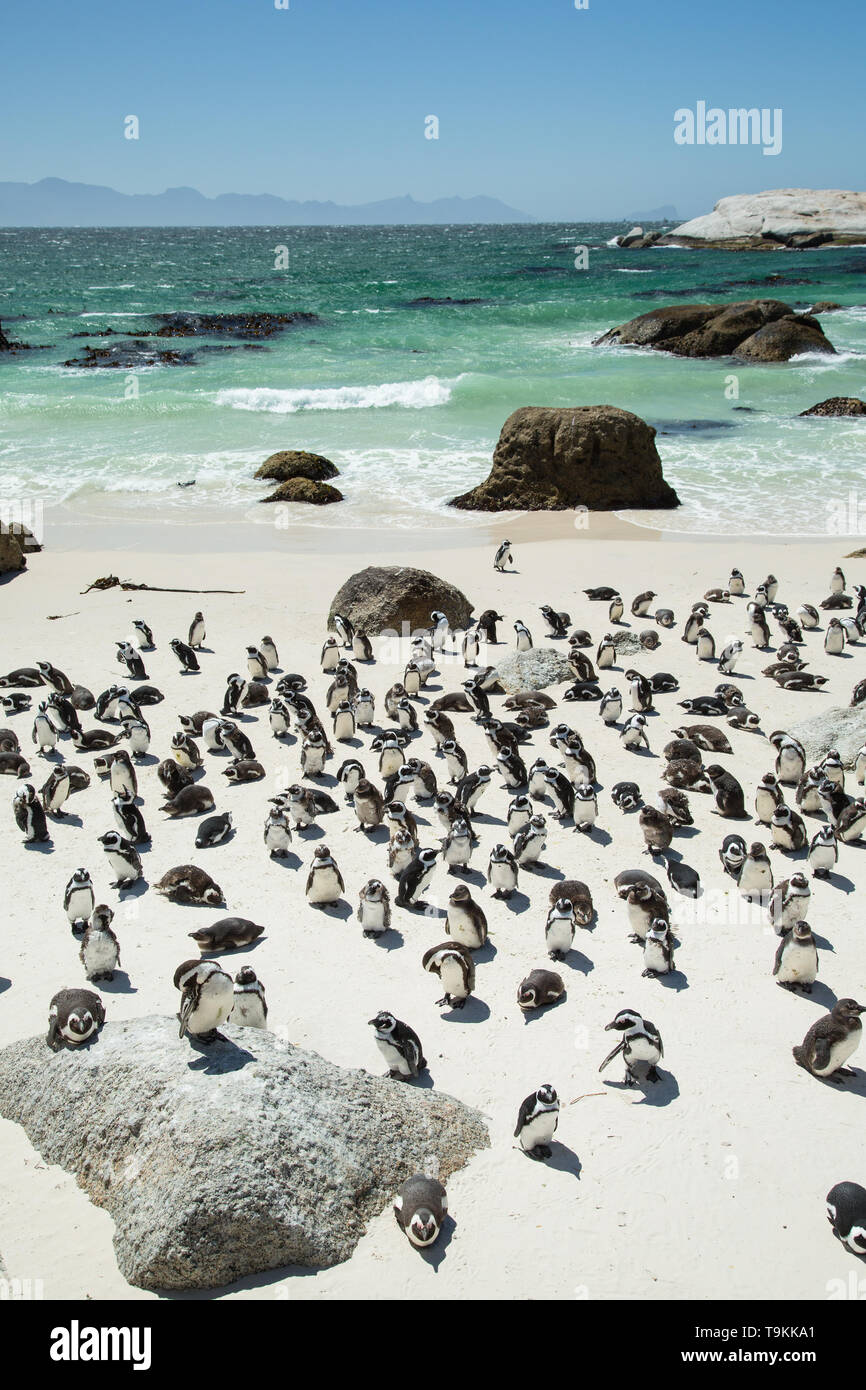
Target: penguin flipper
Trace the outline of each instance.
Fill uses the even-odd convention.
[[[46,1041],[52,1051],[58,1051],[60,1046],[58,1038],[58,1029],[57,1018],[53,1017],[50,1021]]]
[[[194,1005],[194,998],[191,991],[186,991],[182,999],[181,1008],[178,1015],[179,1023],[179,1038],[182,1039],[186,1033],[189,1019],[193,1011]]]
[[[624,1039],[622,1039],[607,1056],[599,1067],[599,1073],[604,1070],[607,1065],[622,1051],[624,1050]]]
[[[819,1068],[825,1068],[830,1062],[831,1049],[829,1040],[819,1036],[815,1041],[813,1049],[812,1069]]]

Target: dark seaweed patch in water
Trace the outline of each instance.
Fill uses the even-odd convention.
[[[261,311],[220,314],[196,314],[188,312],[177,312],[153,315],[163,325],[155,335],[159,337],[179,337],[225,335],[243,339],[253,339],[271,336],[293,326],[319,325],[321,321],[317,314],[303,311],[290,311],[286,313],[272,313]]]
[[[82,357],[74,358],[64,361],[62,366],[98,369],[134,370],[158,366],[183,366],[192,365],[196,359],[193,351],[180,352],[174,349],[163,349],[152,345],[145,340],[125,340],[109,346],[99,347],[86,346]]]
[[[511,273],[515,276],[530,276],[551,275],[560,276],[573,274],[569,267],[555,266],[528,266],[516,270]]]
[[[673,435],[694,432],[699,432],[707,434],[716,434],[728,429],[737,427],[737,422],[709,420],[675,420],[671,421],[657,421],[653,424],[660,435]]]
[[[423,296],[411,300],[402,302],[400,307],[408,308],[453,307],[473,306],[490,304],[492,301],[480,298],[462,298]]]

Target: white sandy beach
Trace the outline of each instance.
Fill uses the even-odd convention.
[[[252,951],[223,957],[231,973],[249,962],[266,986],[272,1028],[340,1066],[384,1070],[366,1020],[388,1007],[421,1035],[434,1085],[487,1115],[492,1143],[448,1182],[454,1234],[428,1258],[410,1248],[388,1209],[373,1221],[349,1262],[322,1272],[287,1270],[261,1274],[213,1295],[226,1298],[503,1299],[826,1299],[834,1281],[862,1275],[861,1264],[834,1240],[824,1214],[824,1196],[838,1180],[866,1180],[862,1141],[866,1072],[836,1089],[796,1068],[790,1050],[835,997],[866,995],[857,889],[866,890],[864,849],[842,844],[835,879],[814,883],[810,922],[823,943],[818,987],[808,999],[779,989],[770,975],[777,941],[770,928],[735,920],[689,923],[690,901],[670,892],[680,943],[673,980],[648,979],[611,880],[624,867],[649,869],[637,816],[620,813],[608,794],[617,780],[634,779],[653,802],[671,729],[691,720],[676,701],[712,690],[720,677],[680,639],[679,625],[656,651],[625,659],[646,674],[665,669],[679,677],[680,694],[658,696],[648,732],[653,756],[629,754],[592,704],[559,704],[552,716],[577,728],[599,765],[599,832],[589,838],[548,818],[547,863],[590,884],[598,918],[561,967],[568,994],[559,1006],[527,1022],[514,1002],[517,984],[535,966],[547,966],[543,927],[553,875],[525,871],[511,903],[496,902],[480,878],[510,798],[497,779],[483,798],[470,887],[486,911],[495,952],[478,964],[476,997],[462,1014],[435,1007],[439,982],[421,970],[421,953],[445,935],[435,923],[397,908],[387,945],[363,939],[357,920],[318,915],[306,906],[302,889],[312,851],[324,838],[341,867],[351,908],[370,875],[389,879],[384,847],[357,833],[350,809],[322,818],[323,838],[295,836],[303,869],[270,862],[261,840],[266,804],[282,768],[298,773],[298,743],[273,739],[265,714],[243,721],[269,778],[230,788],[209,754],[204,781],[234,817],[235,838],[210,851],[194,851],[195,820],[164,821],[154,762],[139,774],[144,814],[155,840],[144,864],[151,884],[174,863],[201,862],[225,889],[230,912],[264,922],[268,932]],[[46,517],[46,549],[3,586],[2,670],[48,659],[96,693],[123,676],[113,646],[140,616],[155,630],[157,651],[144,654],[149,676],[167,698],[147,711],[157,757],[167,756],[178,712],[220,708],[227,672],[244,669],[244,648],[269,632],[277,642],[282,670],[302,671],[321,715],[328,681],[318,668],[329,603],[344,579],[368,563],[416,564],[456,583],[476,605],[506,614],[491,661],[513,649],[513,621],[523,617],[540,646],[549,644],[538,606],[549,602],[598,639],[607,629],[607,606],[584,599],[583,587],[610,583],[621,590],[633,630],[653,625],[629,615],[630,598],[649,587],[682,619],[693,602],[740,567],[749,593],[770,569],[780,580],[778,599],[791,605],[825,598],[833,566],[841,562],[850,583],[866,581],[866,560],[842,560],[857,542],[836,539],[787,545],[746,539],[678,540],[594,515],[585,532],[556,515],[527,517],[434,536],[245,525],[75,527]],[[71,799],[69,821],[53,822],[50,855],[24,847],[10,811],[15,780],[0,781],[0,855],[7,892],[0,974],[12,982],[0,996],[0,1044],[45,1031],[49,999],[59,988],[86,983],[62,905],[63,887],[77,865],[91,869],[99,900],[118,905],[97,836],[113,825],[107,787],[96,779]],[[0,1121],[0,1250],[10,1278],[42,1279],[46,1298],[147,1298],[116,1270],[110,1216],[89,1203],[72,1176],[43,1162],[17,1125]],[[103,989],[109,1020],[177,1011],[173,969],[194,952],[186,934],[211,918],[146,892],[114,920],[130,985]],[[825,657],[822,629],[805,636],[809,668],[831,677],[823,692],[786,693],[760,674],[773,656],[747,645],[735,678],[769,734],[830,705],[845,705],[866,668],[866,643]],[[615,1040],[604,1026],[626,1005],[655,1021],[665,1041],[664,1086],[626,1091],[618,1059],[600,1078],[597,1068]],[[709,796],[690,795],[696,827],[673,841],[710,891],[735,888],[719,865],[718,847],[727,832],[769,840],[769,832],[713,815]],[[520,1101],[545,1080],[555,1085],[564,1103],[552,1162],[535,1164],[515,1149],[512,1135]],[[743,783],[750,811],[756,782],[774,763],[765,735],[732,730],[722,721],[735,751],[721,760]],[[198,606],[208,621],[201,676],[183,678],[167,641],[185,633]],[[154,585],[245,590],[239,596],[79,591],[107,573]],[[744,628],[745,599],[711,608],[709,623],[719,646]],[[487,743],[468,715],[453,716],[471,766],[488,759]],[[378,704],[403,667],[360,667]],[[505,533],[515,542],[516,574],[493,573],[492,550]],[[459,686],[466,673],[455,655],[425,692],[430,697]],[[435,812],[418,805],[422,845],[439,842]],[[32,713],[6,717],[29,757]],[[433,891],[443,904],[456,880],[438,866]],[[442,775],[426,731],[412,745]],[[377,785],[381,781],[365,735],[360,756]],[[550,754],[546,729],[534,734],[531,757]],[[599,674],[603,688],[626,685],[620,668]],[[776,855],[776,880],[793,872],[793,859]],[[32,780],[40,786],[49,771],[34,754]],[[330,774],[351,750],[336,744]]]

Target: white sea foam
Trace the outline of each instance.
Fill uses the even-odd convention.
[[[280,389],[274,388],[229,388],[216,393],[215,403],[232,409],[280,414],[292,414],[304,411],[340,411],[362,409],[396,407],[419,409],[442,405],[450,400],[454,383],[441,380],[433,375],[422,380],[385,383],[375,386],[354,386],[327,388]]]

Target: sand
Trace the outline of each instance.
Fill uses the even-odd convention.
[[[487,913],[493,946],[478,963],[476,996],[462,1013],[435,1007],[439,982],[421,970],[422,951],[445,936],[437,922],[395,908],[395,932],[381,944],[363,939],[354,914],[359,888],[373,874],[390,883],[382,842],[357,833],[349,810],[322,819],[323,836],[295,837],[302,869],[270,862],[261,840],[266,804],[284,768],[298,773],[298,744],[276,742],[262,716],[243,723],[268,774],[265,782],[231,789],[208,754],[205,781],[236,822],[234,839],[211,851],[194,851],[195,820],[164,821],[154,762],[140,773],[144,812],[155,841],[144,862],[151,884],[173,863],[198,861],[223,884],[231,912],[264,922],[268,933],[250,952],[224,956],[227,969],[251,963],[266,986],[272,1028],[337,1064],[383,1071],[367,1019],[388,1007],[420,1033],[435,1086],[485,1112],[492,1144],[448,1183],[454,1230],[428,1257],[411,1250],[388,1210],[372,1222],[351,1260],[328,1271],[271,1271],[212,1295],[229,1298],[501,1299],[824,1298],[861,1265],[833,1239],[824,1215],[824,1195],[837,1180],[864,1180],[861,1113],[866,1073],[840,1088],[822,1084],[795,1066],[790,1049],[837,996],[866,994],[856,894],[866,867],[861,846],[842,846],[836,878],[814,884],[810,920],[822,943],[819,985],[808,999],[778,989],[771,976],[776,939],[765,923],[737,920],[737,896],[716,854],[724,834],[750,827],[716,817],[707,796],[691,796],[696,830],[676,835],[674,846],[699,872],[719,920],[694,921],[694,904],[671,892],[679,971],[667,981],[647,978],[611,881],[620,868],[649,868],[636,815],[622,815],[608,795],[616,780],[637,780],[650,801],[660,784],[661,750],[684,715],[677,698],[712,691],[719,677],[675,632],[662,633],[662,648],[626,663],[678,675],[681,695],[661,695],[649,724],[651,755],[629,754],[592,704],[560,704],[553,715],[580,730],[599,765],[599,829],[590,839],[549,819],[548,870],[520,873],[520,893],[509,903],[495,902],[481,876],[511,796],[497,782],[481,800],[480,834],[468,882]],[[329,600],[349,573],[367,563],[414,563],[437,571],[464,588],[477,607],[504,612],[501,655],[512,649],[512,622],[520,616],[546,646],[539,606],[547,601],[598,637],[608,628],[606,605],[588,603],[580,591],[589,584],[616,584],[627,601],[648,586],[679,616],[738,564],[750,590],[771,568],[790,607],[825,597],[831,571],[851,545],[837,540],[788,546],[740,539],[687,541],[595,516],[584,532],[562,517],[522,517],[449,537],[207,524],[186,529],[132,524],[112,529],[73,527],[59,515],[26,574],[4,583],[3,670],[48,658],[96,692],[122,676],[113,647],[139,615],[153,626],[159,649],[145,656],[148,672],[167,700],[147,711],[156,755],[166,756],[178,713],[220,706],[227,672],[244,668],[244,647],[269,632],[277,642],[283,669],[306,672],[311,696],[323,713],[326,684],[318,663]],[[62,906],[63,887],[79,863],[92,870],[99,898],[118,904],[96,836],[113,825],[107,786],[97,779],[70,801],[68,822],[54,822],[52,854],[25,848],[11,816],[12,778],[0,784],[0,853],[7,893],[0,974],[12,982],[0,996],[0,1044],[44,1030],[53,992],[85,981]],[[0,1121],[0,1248],[11,1278],[41,1279],[47,1298],[147,1298],[116,1271],[110,1216],[90,1205],[70,1174],[45,1164],[16,1125]],[[193,951],[187,935],[212,914],[168,903],[148,890],[115,920],[128,979],[103,989],[110,1019],[176,1011],[172,972]],[[557,1008],[527,1021],[514,1002],[517,984],[532,967],[547,966],[543,924],[555,870],[591,885],[598,919],[561,966],[568,994]],[[771,657],[747,645],[737,678],[766,733],[848,698],[855,681],[866,673],[866,643],[831,659],[814,632],[805,642],[812,668],[830,676],[825,692],[786,694],[759,673]],[[597,1068],[615,1040],[604,1026],[625,1005],[654,1020],[664,1039],[663,1081],[656,1088],[624,1089],[618,1060],[600,1077]],[[564,1101],[552,1161],[538,1165],[516,1150],[513,1129],[521,1099],[547,1080]],[[302,898],[306,864],[324,838],[341,866],[353,915],[315,914]],[[773,765],[765,735],[729,730],[734,755],[721,759],[743,783],[751,810],[756,780]],[[183,677],[168,646],[201,605],[209,629],[200,677]],[[243,589],[243,596],[80,591],[96,577],[111,573],[152,584]],[[743,632],[744,600],[713,608],[709,624],[718,640]],[[468,715],[456,715],[471,767],[488,758],[487,743]],[[516,574],[493,572],[492,549],[505,533],[515,541]],[[378,701],[401,669],[378,663],[360,670]],[[454,655],[426,694],[455,688],[466,674]],[[423,843],[436,844],[441,830],[430,808],[415,804]],[[29,752],[31,714],[5,718]],[[439,866],[431,897],[443,903],[455,881]],[[425,732],[413,748],[448,777]],[[850,584],[866,577],[866,560],[844,562]],[[538,732],[530,759],[550,753],[546,731]],[[793,860],[774,855],[777,880],[794,870]],[[361,759],[381,785],[366,735]],[[626,685],[620,669],[602,675],[602,686]],[[33,779],[40,786],[49,769],[33,756]],[[329,775],[352,749],[337,744]]]

